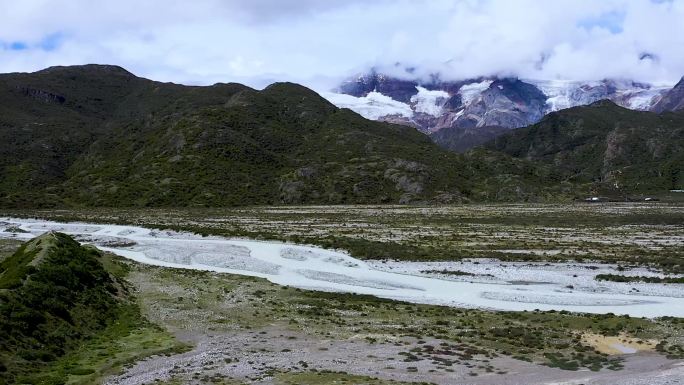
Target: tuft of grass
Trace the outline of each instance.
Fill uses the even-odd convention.
[[[684,277],[662,277],[640,276],[630,276],[615,274],[599,274],[595,276],[595,280],[601,281],[624,282],[634,282],[657,283],[684,284]]]

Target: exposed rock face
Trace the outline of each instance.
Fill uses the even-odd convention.
[[[548,97],[547,106],[549,111],[555,111],[583,105],[588,105],[597,101],[607,99],[623,107],[635,110],[648,110],[671,88],[667,86],[654,86],[649,84],[631,81],[606,79],[601,81],[587,82],[565,81],[529,81],[537,86]]]
[[[463,113],[451,126],[464,127],[489,127],[494,126],[510,128],[517,128],[529,125],[539,121],[546,111],[546,96],[535,86],[516,79],[507,78],[493,81],[490,86],[464,108]]]
[[[62,104],[66,101],[65,97],[51,93],[47,91],[31,88],[24,87],[19,90],[25,95],[34,99],[42,101],[46,103],[53,103]]]
[[[684,76],[670,91],[665,94],[655,106],[653,106],[652,111],[660,113],[667,111],[675,111],[679,110],[684,109]]]
[[[370,73],[372,74],[362,75],[354,82],[346,82],[341,85],[339,89],[340,93],[346,94],[358,97],[365,96],[369,93],[375,91],[392,98],[403,103],[409,103],[411,97],[418,93],[416,87],[417,83],[413,81],[402,80],[388,77],[381,74]]]
[[[667,109],[671,109],[684,99],[684,84],[680,96],[674,92],[671,98],[660,100],[670,88],[666,86],[656,86],[630,81],[606,80],[590,82],[522,80],[515,78],[480,78],[457,81],[443,81],[436,75],[427,80],[406,80],[372,72],[346,81],[333,92],[325,96],[336,105],[352,109],[367,118],[412,126],[431,135],[438,144],[456,151],[462,151],[482,143],[507,129],[524,127],[538,122],[550,112],[577,106],[590,104],[607,98],[621,106],[636,110],[649,110],[657,103]],[[439,136],[435,134],[444,130]]]
[[[331,101],[341,107],[348,107],[368,118],[412,126],[423,132],[434,134],[446,129],[442,134],[433,136],[441,146],[460,152],[491,139],[497,134],[503,133],[506,129],[522,127],[539,121],[547,110],[546,95],[534,85],[512,78],[489,80],[481,78],[458,81],[441,81],[437,76],[426,83],[396,79],[381,74],[371,73],[342,84],[337,91],[357,98],[347,98],[334,94],[327,95]],[[457,139],[464,139],[458,143]]]
[[[412,196],[422,193],[424,189],[423,185],[427,169],[424,165],[413,161],[409,161],[401,159],[395,159],[391,165],[384,173],[384,178],[394,182],[396,190],[404,192],[404,195],[408,195]]]

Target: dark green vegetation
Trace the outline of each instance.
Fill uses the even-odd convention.
[[[453,152],[462,153],[476,147],[488,142],[510,131],[510,129],[496,126],[487,126],[483,127],[470,127],[466,128],[460,127],[446,127],[430,134],[430,138],[437,144],[442,147]]]
[[[218,84],[204,88],[149,81],[115,66],[51,67],[36,73],[0,74],[0,205],[7,207],[126,206],[213,206],[288,203],[370,203],[423,201],[458,202],[464,200],[535,200],[566,195],[543,167],[484,150],[462,156],[442,150],[413,128],[366,120],[349,110],[338,109],[314,92],[296,84],[276,83],[259,92],[239,84]]]
[[[281,240],[346,250],[358,259],[390,259],[414,261],[452,261],[467,258],[497,258],[504,261],[577,261],[648,266],[674,273],[684,274],[684,244],[681,239],[684,228],[684,205],[658,202],[653,203],[469,205],[429,207],[381,206],[350,206],[264,207],[226,209],[109,209],[5,211],[5,215],[22,217],[33,216],[64,222],[73,221],[130,224],[189,231],[201,234]]]
[[[58,233],[48,233],[23,244],[14,254],[0,261],[0,384],[22,383],[35,384],[61,384],[67,381],[88,383],[144,352],[149,353],[173,347],[174,343],[170,336],[147,323],[141,315],[138,307],[129,295],[127,285],[123,279],[126,273],[123,265],[113,264],[93,248],[83,247],[66,235]]]
[[[575,184],[592,183],[594,194],[612,197],[623,197],[635,193],[644,193],[684,188],[684,112],[670,112],[659,114],[629,110],[618,106],[609,101],[600,101],[588,106],[573,108],[552,113],[536,124],[499,137],[485,146],[491,149],[501,151],[514,157],[541,162],[553,166],[555,179]]]
[[[684,284],[684,277],[660,277],[638,276],[630,276],[611,274],[600,274],[595,277],[596,280],[604,281],[623,282],[634,282],[657,283],[663,283]]]
[[[421,273],[436,274],[448,275],[457,276],[474,276],[475,274],[458,270],[450,270],[445,269],[441,270],[422,270]]]
[[[134,76],[118,66],[88,66],[52,67],[36,73],[0,74],[0,207],[159,206],[226,206],[289,203],[385,203],[489,201],[554,201],[584,198],[589,192],[622,199],[633,194],[661,192],[682,187],[684,116],[681,112],[658,114],[626,110],[606,101],[551,114],[539,124],[503,135],[483,148],[458,155],[442,149],[412,128],[367,120],[348,110],[340,110],[307,88],[292,83],[275,83],[260,92],[237,83],[198,87],[156,82]],[[444,146],[458,150],[462,144],[472,143],[474,133],[465,131]]]
[[[479,276],[476,274],[459,270],[451,270],[443,269],[441,270],[422,270],[421,273],[434,274],[438,274],[450,276]],[[478,275],[481,276],[488,276],[493,277],[493,275],[489,274],[481,274],[483,275]]]

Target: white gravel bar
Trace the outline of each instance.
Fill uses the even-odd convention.
[[[92,244],[103,250],[146,264],[176,268],[201,270],[261,277],[277,284],[315,290],[357,293],[410,302],[508,311],[563,310],[574,312],[626,314],[637,317],[684,316],[684,285],[666,284],[596,282],[593,278],[597,273],[618,273],[614,266],[584,264],[506,263],[490,261],[419,263],[391,261],[385,263],[360,261],[343,252],[287,243],[206,237],[194,234],[155,230],[142,227],[80,223],[62,223],[40,220],[0,218],[0,238],[28,239],[48,231],[59,231],[73,236],[82,243]],[[458,276],[435,273],[442,270],[467,272],[474,275]],[[642,275],[654,275],[643,268]],[[25,232],[15,232],[17,227]]]

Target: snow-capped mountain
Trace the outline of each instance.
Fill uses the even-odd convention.
[[[459,81],[442,81],[436,76],[429,81],[404,80],[372,72],[344,82],[335,91],[322,95],[338,106],[352,109],[367,118],[411,125],[427,133],[434,133],[445,128],[468,129],[487,127],[517,128],[536,123],[549,112],[581,105],[586,105],[602,99],[609,99],[621,106],[637,110],[651,110],[673,86],[654,85],[629,81],[605,80],[590,82],[504,78],[482,78]]]
[[[602,99],[608,99],[623,107],[635,110],[649,111],[672,86],[654,85],[629,81],[607,80],[591,82],[526,80],[541,90],[548,97],[547,101],[549,112],[581,105],[587,105]]]

